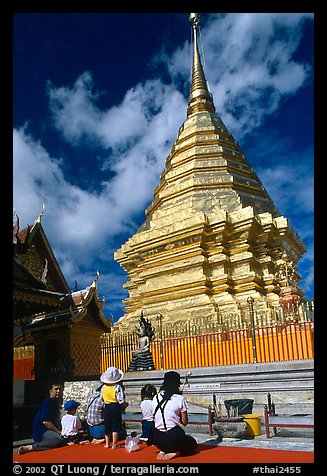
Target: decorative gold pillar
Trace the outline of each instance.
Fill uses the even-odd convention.
[[[281,256],[278,262],[277,267],[278,270],[276,274],[277,279],[279,280],[280,286],[279,302],[283,310],[284,316],[286,322],[298,322],[300,319],[299,307],[302,300],[303,291],[296,285],[296,267],[293,261],[288,256],[285,251]]]

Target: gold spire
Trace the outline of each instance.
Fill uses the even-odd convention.
[[[211,113],[215,113],[215,107],[213,103],[212,96],[208,89],[200,58],[198,47],[197,33],[199,21],[199,13],[189,13],[189,19],[193,27],[194,41],[193,63],[192,78],[190,95],[188,101],[188,105],[187,116],[189,117],[191,114],[202,111],[206,111]]]

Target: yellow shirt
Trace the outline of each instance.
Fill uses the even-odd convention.
[[[105,403],[105,404],[114,403],[118,403],[118,400],[116,394],[116,390],[115,385],[113,385],[105,384],[102,389],[102,397]]]

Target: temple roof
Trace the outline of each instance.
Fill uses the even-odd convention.
[[[96,284],[99,277],[99,272],[91,285],[81,290],[71,292],[58,264],[41,224],[44,208],[34,223],[21,230],[19,228],[19,219],[17,215],[15,224],[13,228],[13,244],[14,248],[13,265],[13,287],[14,309],[14,321],[20,327],[30,330],[49,325],[60,324],[70,321],[77,322],[87,315],[90,306],[97,322],[107,333],[111,326],[111,322],[103,315],[103,305],[98,296]]]
[[[69,292],[69,287],[65,279],[53,252],[40,221],[36,221],[32,226],[29,225],[23,229],[16,232],[13,237],[14,251],[14,256],[18,257],[22,265],[24,265],[37,281],[46,283],[46,288],[50,290],[64,292]]]
[[[36,330],[46,329],[51,326],[50,328],[70,325],[79,322],[84,319],[92,320],[105,332],[109,332],[111,327],[111,321],[106,318],[102,312],[104,303],[100,301],[97,290],[96,281],[95,279],[91,285],[79,291],[65,294],[61,293],[52,293],[58,300],[59,305],[58,309],[46,310],[35,314],[31,316],[31,322],[26,325],[24,332],[31,333]],[[21,342],[21,336],[17,336],[16,340]],[[50,292],[43,291],[48,294]]]
[[[29,288],[44,289],[45,285],[40,281],[36,279],[33,275],[23,264],[21,260],[17,257],[13,255],[13,272],[14,282],[18,284],[18,283],[23,287]]]

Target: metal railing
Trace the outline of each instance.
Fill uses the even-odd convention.
[[[156,369],[186,368],[257,363],[264,362],[275,362],[279,361],[312,359],[314,355],[313,335],[314,327],[313,322],[293,323],[263,327],[246,329],[218,332],[208,332],[190,336],[156,338],[151,343],[151,350]],[[137,335],[133,333],[125,335],[117,335],[113,337],[109,334],[102,337],[101,372],[110,366],[116,366],[126,372],[132,356],[132,351],[137,348]]]
[[[156,369],[186,368],[271,362],[312,359],[314,355],[313,339],[314,335],[314,302],[305,302],[298,306],[294,315],[294,308],[280,310],[270,309],[261,310],[248,306],[241,309],[237,312],[221,315],[215,320],[209,321],[204,319],[190,320],[186,322],[160,324],[150,347]],[[114,326],[112,332],[103,334],[101,338],[100,373],[110,366],[115,366],[126,372],[132,357],[132,353],[138,346],[138,337],[136,332],[123,332]],[[29,346],[14,348],[14,379],[20,379],[27,380],[34,379],[34,346]]]

